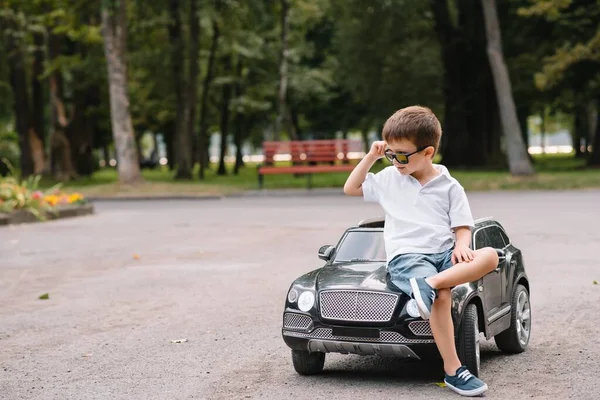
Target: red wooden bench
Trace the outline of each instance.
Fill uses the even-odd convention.
[[[362,151],[362,142],[353,140],[336,139],[330,140],[290,141],[281,142],[275,141],[264,141],[263,146],[264,164],[258,167],[258,174],[259,188],[263,188],[264,175],[287,174],[306,174],[308,188],[312,188],[312,174],[317,173],[344,172],[353,171],[354,165],[347,164],[349,152]],[[290,155],[293,166],[275,166],[274,159],[276,155]]]

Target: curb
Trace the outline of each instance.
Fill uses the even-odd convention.
[[[257,190],[247,191],[238,196],[229,196],[232,197],[286,197],[309,196],[330,196],[334,195],[339,196],[339,195],[343,196],[344,194],[342,188],[319,188],[315,189],[285,189]]]
[[[228,194],[204,196],[184,195],[135,196],[117,197],[109,197],[97,196],[85,197],[91,202],[109,202],[132,201],[175,201],[220,200],[231,198],[263,198],[267,197],[280,198],[280,197],[319,196],[344,195],[342,189],[328,188],[319,188],[315,189],[274,189],[252,190],[239,192]]]
[[[75,206],[71,205],[58,207],[56,214],[50,213],[46,214],[46,221],[60,219],[89,215],[94,213],[94,209],[93,205],[88,203],[88,204]],[[27,223],[44,222],[39,220],[32,214],[28,211],[24,210],[20,210],[7,214],[0,214],[0,226],[14,225]]]
[[[157,201],[174,200],[178,201],[185,200],[185,201],[192,200],[220,200],[228,196],[224,195],[218,196],[187,196],[183,195],[175,196],[163,195],[165,196],[138,196],[116,197],[105,197],[99,196],[86,197],[87,201],[93,202],[97,201],[100,202],[104,202],[137,201]]]

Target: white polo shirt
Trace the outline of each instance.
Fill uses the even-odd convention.
[[[362,186],[364,201],[379,203],[385,212],[384,236],[386,253],[388,262],[399,254],[414,253],[428,254],[444,252],[453,246],[455,238],[452,228],[462,226],[475,227],[467,197],[463,188],[457,180],[450,176],[449,172],[445,166],[433,164],[440,174],[424,185],[411,175],[402,175],[394,166],[390,166],[376,174],[368,173]]]

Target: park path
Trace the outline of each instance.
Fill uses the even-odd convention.
[[[373,357],[328,355],[323,376],[299,377],[292,368],[290,354],[280,335],[283,299],[293,278],[322,265],[316,254],[319,245],[335,243],[345,228],[363,218],[381,215],[379,208],[360,199],[326,195],[313,197],[238,198],[198,201],[97,202],[94,216],[0,228],[0,399],[344,399],[357,398],[398,399],[459,398],[433,383],[440,381],[438,371],[427,365]],[[502,222],[516,245],[523,250],[532,287],[533,331],[529,351],[512,357],[499,353],[493,342],[482,342],[482,378],[491,386],[486,398],[579,398],[586,399],[599,397],[595,374],[600,368],[600,326],[597,322],[600,300],[600,265],[598,259],[600,238],[600,191],[572,192],[522,192],[472,193],[469,197],[475,217],[494,216]],[[48,292],[49,300],[38,300],[39,295]],[[186,343],[171,343],[175,339],[188,339]]]

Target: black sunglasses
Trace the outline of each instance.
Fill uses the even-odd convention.
[[[411,153],[406,154],[400,153],[395,153],[390,149],[389,149],[384,152],[385,156],[392,164],[395,159],[399,164],[407,164],[409,161],[409,156],[410,156],[419,152],[425,149],[430,146],[425,146]]]

